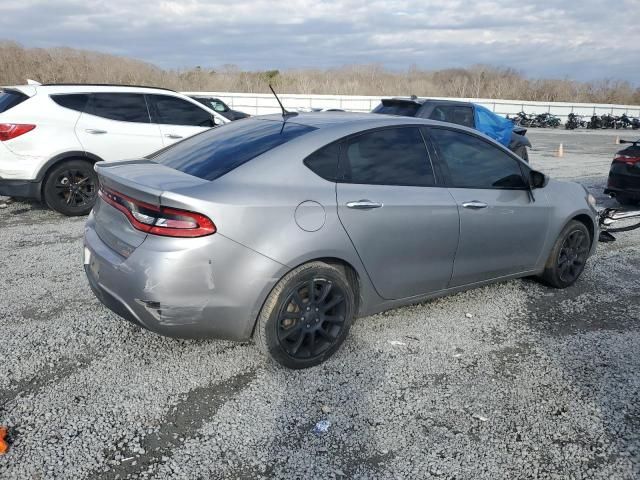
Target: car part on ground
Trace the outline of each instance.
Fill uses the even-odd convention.
[[[598,215],[598,222],[600,226],[600,235],[599,240],[603,242],[610,242],[615,241],[615,237],[611,234],[616,233],[628,232],[640,228],[640,210],[622,210],[611,208],[605,208],[600,211]]]
[[[594,252],[597,229],[596,213],[582,185],[555,181],[532,169],[509,150],[476,131],[461,126],[413,118],[339,112],[256,117],[207,131],[147,159],[96,164],[102,192],[86,224],[84,265],[89,282],[99,300],[121,316],[160,334],[183,337],[212,337],[246,340],[253,336],[279,363],[299,369],[322,362],[340,347],[352,318],[506,279],[542,274],[557,238],[562,251],[575,262],[584,261],[584,241],[567,244],[565,226],[574,220],[582,223],[590,238],[588,253]],[[574,282],[582,270],[572,269],[547,280],[561,287]]]
[[[628,144],[631,145],[617,152],[611,164],[607,184],[604,193],[614,196],[617,201],[622,205],[638,205],[640,202],[640,140],[634,141],[620,140],[620,144]]]
[[[95,198],[95,185],[87,192],[92,175],[89,171],[97,161],[109,161],[148,155],[179,140],[228,121],[225,117],[190,98],[170,90],[151,87],[69,84],[47,85],[35,84],[0,88],[0,195],[29,198],[45,202],[50,208],[65,214],[81,215],[88,213]],[[59,178],[60,165],[71,162],[84,179],[77,187],[69,178]]]

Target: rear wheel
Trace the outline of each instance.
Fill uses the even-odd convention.
[[[91,211],[96,200],[98,185],[98,179],[91,163],[83,160],[68,160],[54,166],[47,176],[44,185],[43,193],[46,204],[52,209],[68,216],[86,215]]]
[[[583,271],[588,257],[591,245],[590,233],[584,224],[573,219],[563,230],[559,236],[551,252],[542,275],[542,280],[549,285],[556,288],[565,288],[573,284],[579,278]]]
[[[354,292],[344,272],[341,268],[321,262],[311,262],[295,269],[282,278],[274,288],[267,299],[259,316],[254,337],[259,347],[279,363],[286,367],[296,369],[305,368],[320,364],[331,356],[337,351],[348,334],[355,311],[355,301]]]

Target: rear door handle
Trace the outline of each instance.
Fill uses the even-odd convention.
[[[465,208],[474,209],[480,209],[487,208],[488,204],[485,203],[480,201],[474,200],[473,201],[465,202],[461,205]]]
[[[353,201],[346,203],[346,207],[353,209],[359,209],[364,210],[369,209],[380,208],[384,205],[381,203],[375,202],[368,200]]]
[[[176,134],[168,133],[170,134],[165,134],[164,136],[171,139],[181,139],[184,137]]]
[[[85,131],[90,134],[104,134],[109,133],[105,130],[99,129],[86,129]]]

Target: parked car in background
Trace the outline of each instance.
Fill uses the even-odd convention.
[[[236,110],[230,109],[227,104],[218,98],[205,95],[190,95],[191,98],[201,103],[211,109],[222,115],[229,120],[233,121],[249,117],[249,114]]]
[[[179,93],[169,90],[146,87],[102,85],[51,85],[6,86],[0,90],[0,195],[36,199],[44,202],[51,208],[66,215],[85,215],[91,210],[97,195],[97,177],[92,166],[97,162],[144,156],[204,130],[230,121],[217,112]]]
[[[617,152],[612,162],[609,173],[607,186],[604,192],[615,197],[618,202],[622,205],[636,205],[640,204],[640,140],[634,141],[619,140],[623,144],[629,144],[629,146]]]
[[[318,364],[334,354],[347,335],[353,318],[510,278],[539,275],[550,286],[564,288],[576,282],[599,238],[594,199],[581,184],[555,181],[532,169],[511,151],[477,131],[454,124],[397,116],[329,112],[255,117],[207,131],[145,159],[96,164],[101,186],[100,198],[86,224],[84,264],[89,283],[99,300],[122,317],[160,334],[179,337],[213,337],[241,340],[254,339],[262,349],[286,367],[303,368]]]
[[[513,125],[513,122],[495,114],[482,106],[469,102],[445,100],[424,99],[413,96],[383,99],[379,105],[373,109],[372,113],[409,116],[454,123],[479,130],[510,149],[528,163],[528,153],[527,148],[531,148],[531,143],[526,136],[527,128]]]

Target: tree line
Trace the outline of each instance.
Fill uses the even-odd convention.
[[[95,52],[65,48],[25,48],[15,42],[0,42],[0,85],[24,84],[28,77],[43,83],[107,83],[149,85],[184,91],[213,91],[259,93],[269,93],[268,84],[272,83],[278,91],[285,93],[363,95],[405,95],[572,102],[599,103],[640,105],[640,88],[626,81],[611,79],[587,82],[565,79],[530,79],[514,69],[480,65],[463,68],[436,70],[422,70],[417,65],[400,72],[386,69],[379,65],[356,65],[325,69],[303,69],[255,71],[246,71],[230,64],[215,69],[198,67],[176,70],[167,70],[138,60]]]

